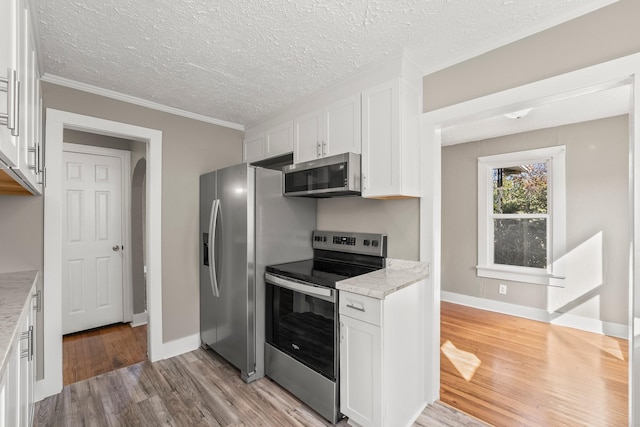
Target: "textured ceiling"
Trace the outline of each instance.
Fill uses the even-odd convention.
[[[281,0],[277,1],[261,0],[37,0],[42,64],[45,75],[63,78],[239,125],[251,124],[368,66],[407,48],[426,71],[438,69],[608,4],[614,0]]]

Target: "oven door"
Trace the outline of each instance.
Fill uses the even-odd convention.
[[[336,293],[335,289],[321,287],[276,275],[265,273],[266,289],[266,341],[279,350],[333,381],[337,378],[337,347],[336,343],[337,331],[337,314]]]

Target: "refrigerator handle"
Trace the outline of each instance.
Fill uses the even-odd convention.
[[[215,251],[216,229],[220,207],[220,200],[216,199],[212,203],[210,214],[209,229],[209,239],[208,243],[209,249],[209,272],[213,295],[219,298],[219,289],[217,279],[216,263],[215,261],[216,255]]]

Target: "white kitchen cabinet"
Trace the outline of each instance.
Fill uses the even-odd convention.
[[[264,139],[264,158],[269,158],[289,153],[293,151],[293,121],[288,121],[266,131]]]
[[[340,290],[339,314],[340,318],[340,411],[349,418],[348,423],[353,426],[390,427],[410,426],[425,407],[425,392],[424,375],[425,369],[424,280],[387,295],[383,300]]]
[[[6,173],[28,192],[35,194],[42,194],[42,167],[40,160],[42,127],[41,102],[39,72],[33,23],[27,0],[10,0],[7,6],[10,12],[6,14],[3,7],[0,14],[0,33],[11,32],[11,36],[3,37],[0,43],[0,74],[7,72],[13,77],[6,82],[7,92],[0,92],[0,110],[4,115],[6,109],[11,111],[5,125],[0,125],[0,161],[3,165]],[[10,94],[15,96],[15,102],[6,105]],[[4,87],[0,81],[0,87]]]
[[[19,95],[17,70],[18,72],[18,46],[19,0],[6,0],[0,8],[0,135],[0,169],[10,167],[16,167],[18,163],[18,132],[17,101],[11,102],[12,97]]]
[[[323,157],[349,152],[361,153],[361,114],[360,95],[356,94],[341,100],[328,106],[300,116],[294,119],[294,163],[309,161]]]
[[[266,131],[248,138],[244,140],[243,149],[243,155],[244,161],[250,163],[283,155],[293,151],[293,121],[287,121],[276,126],[270,128]]]
[[[0,427],[27,427],[32,425],[34,410],[35,360],[35,317],[33,299],[29,298],[22,312],[18,325],[16,337],[11,346],[5,371],[0,379]],[[34,286],[31,291],[36,291]]]
[[[420,135],[421,91],[416,87],[411,86],[404,78],[400,77],[363,91],[362,96],[362,197],[375,198],[420,197]]]
[[[250,163],[264,159],[263,154],[264,137],[261,133],[259,136],[252,138],[248,138],[244,140],[244,148],[243,152],[244,162]]]

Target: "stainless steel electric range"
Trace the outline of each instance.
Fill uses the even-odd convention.
[[[265,275],[266,291],[266,317],[265,374],[295,395],[325,418],[335,423],[341,418],[339,407],[339,368],[338,293],[336,289],[336,282],[384,268],[387,248],[387,238],[384,234],[314,231],[313,236],[314,259],[267,266]]]

